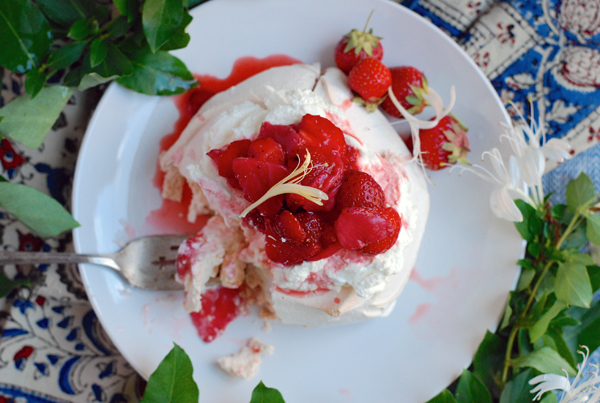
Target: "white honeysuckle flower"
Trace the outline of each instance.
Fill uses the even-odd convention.
[[[489,156],[495,175],[481,165],[475,164],[470,167],[461,166],[450,169],[460,169],[460,172],[469,171],[484,179],[496,184],[501,187],[493,191],[490,200],[491,209],[497,217],[513,221],[522,221],[523,217],[511,196],[514,196],[523,200],[536,209],[544,204],[544,195],[542,181],[547,158],[557,162],[561,162],[571,157],[569,153],[570,147],[566,141],[559,139],[552,139],[546,142],[546,136],[543,124],[536,124],[532,116],[531,125],[526,125],[524,117],[519,113],[522,123],[512,126],[504,125],[506,131],[500,136],[500,140],[506,139],[511,147],[513,154],[509,156],[508,170],[498,148],[482,153],[482,160]]]
[[[504,187],[496,189],[492,192],[490,200],[491,209],[496,216],[510,221],[517,222],[523,221],[523,217],[521,212],[516,205],[510,195],[508,186],[504,186]]]
[[[500,152],[497,148],[487,151],[482,154],[482,160],[485,160],[488,156],[494,171],[494,174],[482,166],[477,164],[470,166],[464,166],[452,167],[451,171],[459,168],[461,175],[465,170],[475,174],[486,181],[499,185],[499,187],[493,191],[490,197],[490,205],[493,213],[500,218],[519,222],[523,220],[522,214],[516,205],[511,194],[515,195],[529,203],[533,203],[533,200],[529,197],[527,185],[521,178],[521,173],[518,159],[514,156],[509,157],[509,167],[507,168]]]
[[[540,400],[543,394],[550,391],[559,390],[567,391],[570,390],[570,385],[569,380],[567,377],[555,374],[544,374],[535,377],[529,381],[530,385],[537,385],[534,389],[530,390],[530,393],[537,393],[532,400]]]
[[[547,158],[553,161],[560,162],[571,158],[569,151],[571,148],[567,142],[563,140],[554,138],[546,142],[542,148],[541,147],[542,151]]]
[[[582,363],[578,365],[578,372],[571,383],[568,377],[554,374],[545,374],[535,377],[529,381],[529,385],[538,385],[529,392],[536,393],[533,400],[540,400],[543,394],[549,391],[560,390],[565,391],[559,403],[600,403],[600,389],[598,385],[600,382],[599,369],[597,364],[586,364],[589,357],[589,349],[585,346],[581,346],[585,351],[577,351],[584,357]],[[587,380],[581,380],[585,370],[590,376]]]

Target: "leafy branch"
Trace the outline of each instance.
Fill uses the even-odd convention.
[[[600,194],[596,193],[593,183],[587,175],[581,174],[578,178],[569,182],[566,188],[567,205],[551,206],[545,198],[544,204],[536,208],[518,199],[516,204],[523,216],[523,221],[514,225],[527,244],[526,256],[519,261],[521,272],[517,288],[511,293],[501,325],[495,333],[488,332],[478,350],[470,369],[464,371],[458,382],[454,395],[446,389],[429,403],[448,402],[530,402],[533,398],[530,380],[541,374],[551,374],[576,376],[578,346],[584,345],[595,351],[600,345],[597,335],[600,331],[600,301],[593,301],[593,293],[600,288],[600,269],[589,254],[580,252],[588,242],[600,244],[600,217],[597,206],[600,201]],[[542,399],[544,403],[556,402],[556,395],[543,388]]]

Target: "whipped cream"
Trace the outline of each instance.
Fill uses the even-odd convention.
[[[203,239],[189,275],[181,280],[187,288],[186,309],[196,312],[202,306],[200,297],[207,281],[234,260],[245,264],[255,270],[263,283],[262,287],[277,317],[287,323],[314,325],[353,321],[388,314],[410,274],[423,233],[429,206],[429,201],[425,182],[420,171],[409,163],[410,154],[395,131],[380,112],[368,113],[360,106],[353,103],[345,75],[337,68],[328,69],[321,75],[318,66],[295,65],[271,69],[252,77],[235,87],[214,96],[200,109],[177,142],[160,160],[164,171],[176,170],[202,194],[197,200],[205,200],[206,205],[197,207],[214,211],[218,228],[210,222],[197,238]],[[330,120],[344,132],[348,144],[359,150],[358,165],[381,185],[387,200],[402,218],[402,227],[398,240],[391,249],[373,257],[355,251],[343,250],[326,259],[289,266],[274,264],[265,255],[265,235],[242,224],[238,215],[250,204],[240,191],[229,187],[226,179],[220,176],[214,163],[205,153],[241,139],[255,139],[263,122],[282,125],[297,124],[305,114],[319,115]],[[235,236],[236,248],[230,245]],[[232,233],[227,236],[224,226]],[[241,232],[244,238],[238,243]]]

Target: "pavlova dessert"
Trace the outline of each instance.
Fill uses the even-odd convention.
[[[363,106],[353,102],[346,75],[336,67],[321,71],[318,65],[295,64],[266,70],[211,98],[201,107],[177,141],[160,159],[161,169],[166,172],[163,196],[176,197],[183,181],[187,181],[194,193],[188,216],[192,220],[199,214],[212,214],[205,227],[179,247],[178,277],[185,287],[185,309],[198,313],[209,300],[202,296],[213,286],[240,290],[239,298],[260,305],[262,318],[307,326],[318,326],[347,323],[388,315],[404,286],[414,265],[428,215],[429,199],[423,174],[416,164],[409,163],[411,155],[397,133],[379,111],[368,113]]]

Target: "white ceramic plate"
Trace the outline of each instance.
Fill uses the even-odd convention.
[[[391,316],[350,326],[314,329],[274,324],[271,332],[264,332],[256,315],[236,319],[223,336],[209,344],[202,343],[181,305],[183,295],[140,291],[126,286],[114,273],[91,266],[80,267],[90,301],[107,332],[127,360],[147,378],[176,341],[192,357],[203,403],[249,402],[251,391],[260,380],[280,390],[288,403],[325,402],[425,402],[452,381],[470,361],[487,328],[495,328],[514,278],[522,243],[512,225],[493,217],[489,207],[490,186],[472,175],[449,175],[444,172],[432,175],[430,219],[415,270]],[[412,65],[426,72],[430,85],[447,101],[452,84],[456,86],[458,101],[454,111],[470,129],[472,160],[478,160],[481,152],[497,145],[502,123],[509,120],[492,86],[454,42],[429,22],[392,2],[381,0],[348,1],[344,0],[214,0],[192,10],[191,44],[177,54],[193,72],[225,78],[238,57],[285,54],[309,63],[320,62],[325,66],[333,66],[333,50],[338,40],[352,28],[362,28],[371,10],[375,10],[370,25],[383,39],[385,65]],[[143,96],[111,84],[89,124],[77,165],[73,201],[74,216],[83,225],[74,232],[77,252],[113,252],[130,236],[142,236],[152,231],[144,224],[149,212],[161,206],[159,192],[152,184],[161,136],[171,132],[178,115],[171,99]],[[251,381],[236,380],[216,368],[215,359],[237,351],[247,338],[255,336],[276,348],[274,356],[265,356],[259,375]]]

